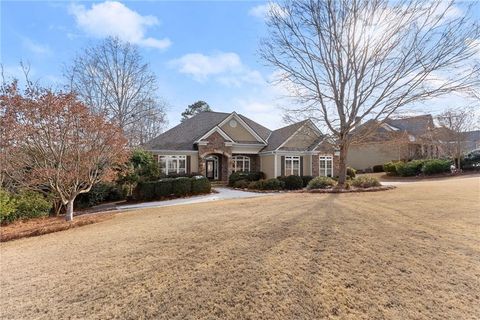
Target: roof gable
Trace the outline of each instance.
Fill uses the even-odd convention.
[[[263,144],[271,131],[250,119],[234,112],[232,113],[213,112],[212,111],[199,113],[147,142],[142,146],[148,150],[195,150],[194,146],[196,142],[214,128],[221,125],[226,120],[233,115],[236,117],[235,119],[244,126],[249,128],[249,132],[259,141]]]

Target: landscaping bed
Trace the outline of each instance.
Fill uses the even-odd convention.
[[[22,238],[36,236],[65,230],[91,224],[107,220],[112,218],[116,213],[107,213],[103,214],[88,214],[77,216],[75,216],[74,221],[66,222],[64,216],[52,217],[45,217],[16,221],[10,224],[1,226],[0,238],[0,242],[4,242]]]
[[[295,192],[304,193],[348,193],[369,192],[374,192],[390,190],[397,188],[394,186],[385,186],[384,185],[380,186],[367,188],[359,188],[351,187],[348,189],[333,188],[325,189],[313,189],[309,190],[309,189],[296,190]]]

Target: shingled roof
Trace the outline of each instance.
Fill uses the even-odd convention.
[[[271,151],[275,150],[287,139],[291,136],[301,127],[308,121],[308,119],[303,121],[302,121],[283,127],[273,131],[272,132],[268,140],[268,144],[266,148],[261,151]]]
[[[194,150],[194,142],[204,135],[210,130],[219,124],[228,117],[232,113],[214,112],[201,112],[183,122],[144,144],[144,148],[148,150]],[[271,131],[265,127],[246,117],[240,114],[238,116],[250,126],[262,139],[266,140],[270,134]]]

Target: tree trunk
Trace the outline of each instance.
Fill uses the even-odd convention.
[[[72,221],[73,219],[73,206],[75,198],[74,198],[70,200],[69,200],[67,204],[67,208],[66,215],[65,217],[66,221]]]
[[[339,147],[340,147],[339,168],[338,176],[339,174],[338,185],[339,187],[344,188],[346,180],[346,174],[347,162],[346,164],[348,149],[348,144],[345,142],[341,142]]]

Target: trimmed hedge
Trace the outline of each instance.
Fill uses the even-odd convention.
[[[248,188],[250,183],[250,182],[244,179],[236,181],[235,181],[233,185],[233,187],[238,188]]]
[[[290,190],[297,190],[303,188],[303,181],[302,177],[294,175],[290,175],[288,176],[281,176],[277,177],[278,180],[283,181],[285,185],[285,189]]]
[[[352,180],[352,182],[351,182],[354,187],[361,188],[365,188],[376,187],[381,186],[381,185],[378,179],[374,177],[368,176],[360,176]]]
[[[405,177],[414,176],[421,175],[419,174],[429,175],[447,172],[450,170],[451,160],[433,159],[429,160],[414,160],[407,162],[389,162],[384,164],[383,167],[385,171],[389,175],[396,175]]]
[[[335,180],[329,177],[319,176],[320,177],[316,177],[310,181],[307,187],[309,189],[326,189],[334,186],[338,183]]]
[[[172,183],[172,194],[180,196],[185,196],[191,193],[191,187],[192,181],[190,178],[184,177],[178,177],[180,178],[175,178]]]
[[[234,186],[234,185],[236,181],[245,180],[250,182],[253,181],[257,181],[263,179],[265,179],[265,174],[262,172],[255,172],[251,171],[253,172],[233,172],[229,177],[229,186]]]
[[[414,176],[418,175],[422,173],[422,168],[425,161],[426,160],[413,160],[409,162],[399,162],[395,163],[396,169],[397,174],[404,177],[410,176]]]
[[[393,162],[388,162],[383,165],[383,170],[389,175],[396,175],[397,173],[396,168],[396,164]]]
[[[211,184],[209,180],[205,177],[197,175],[198,176],[192,177],[191,184],[192,182],[191,190],[192,194],[196,195],[197,194],[201,194],[210,193],[211,191]]]
[[[274,178],[266,180],[262,180],[250,182],[249,187],[250,189],[265,190],[281,190],[285,188],[285,182],[275,178]]]
[[[186,177],[172,178],[167,178],[156,181],[144,182],[140,182],[135,189],[134,194],[135,200],[146,201],[157,200],[168,197],[178,197],[205,193],[209,193],[211,190],[211,186],[210,182],[207,178],[200,176],[196,176],[191,178]]]
[[[430,160],[425,162],[422,168],[422,172],[426,175],[429,175],[441,173],[448,172],[450,171],[451,161],[447,160],[435,159],[434,160]]]

